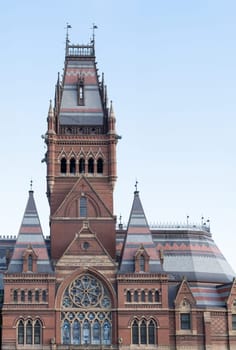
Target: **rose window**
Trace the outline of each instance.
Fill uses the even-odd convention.
[[[98,344],[111,345],[111,326],[112,325],[111,318],[111,301],[107,290],[99,280],[89,274],[85,274],[74,280],[67,288],[64,293],[62,301],[61,324],[61,336],[63,344]]]

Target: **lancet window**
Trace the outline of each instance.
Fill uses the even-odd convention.
[[[145,344],[147,345],[156,343],[156,323],[152,319],[148,321],[143,319],[144,320],[134,320],[132,326],[132,343],[135,344],[140,344],[144,345]]]
[[[23,320],[18,321],[17,332],[18,345],[25,345],[23,344],[30,345],[34,345],[32,344],[38,345],[42,343],[42,325],[40,321],[38,319],[34,321],[30,319],[25,321]]]

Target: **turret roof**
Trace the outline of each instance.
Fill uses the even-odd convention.
[[[32,189],[29,192],[29,196],[21,225],[14,249],[8,268],[8,273],[17,273],[22,272],[23,266],[23,262],[24,254],[28,248],[33,251],[37,258],[37,268],[36,272],[41,273],[51,273],[52,270],[44,238],[35,202]]]
[[[120,269],[120,273],[127,273],[134,272],[134,262],[136,253],[141,249],[149,257],[149,272],[162,272],[162,268],[156,247],[153,241],[151,232],[148,225],[147,221],[141,202],[137,189],[134,193],[134,198],[129,220],[127,232],[122,253]]]

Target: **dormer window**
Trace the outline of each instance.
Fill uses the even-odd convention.
[[[144,272],[145,270],[145,259],[143,255],[140,255],[139,263],[140,271],[140,272]]]
[[[84,81],[83,79],[79,79],[78,84],[78,105],[80,105],[80,106],[84,105]]]
[[[37,256],[35,252],[34,251],[30,245],[25,251],[23,255],[23,271],[21,272],[28,273],[36,272],[37,268]]]
[[[144,273],[149,271],[149,256],[143,246],[141,246],[137,251],[134,258],[135,260],[135,272]]]
[[[31,253],[28,257],[28,271],[31,272],[33,271],[33,259]]]

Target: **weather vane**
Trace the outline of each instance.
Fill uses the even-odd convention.
[[[95,29],[98,29],[97,24],[96,26],[94,22],[93,24],[92,29],[92,42],[93,46],[95,43]]]
[[[135,186],[135,191],[138,192],[138,181],[136,179]]]
[[[66,25],[66,29],[65,27],[66,31],[66,43],[70,42],[69,41],[69,29],[73,28],[72,27],[67,21]]]

